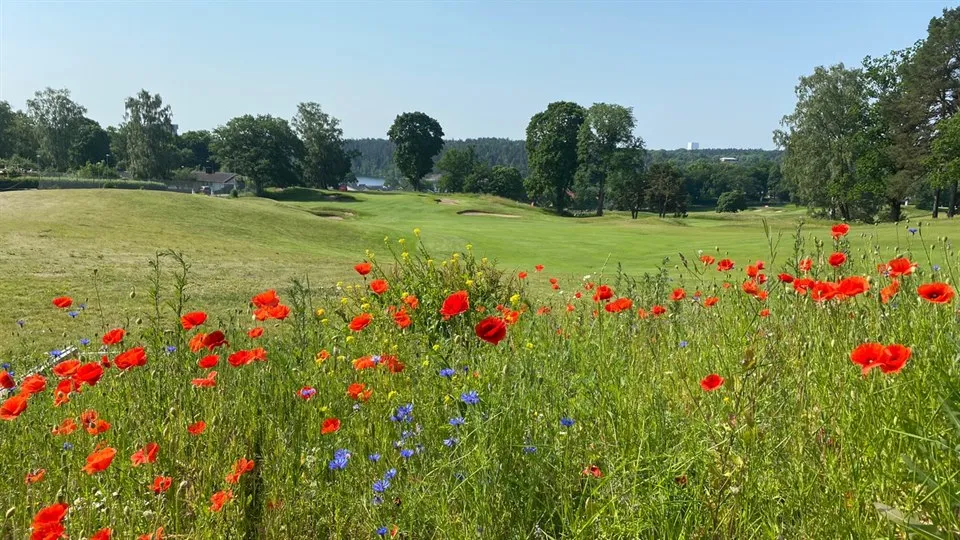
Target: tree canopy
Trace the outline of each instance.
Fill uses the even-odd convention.
[[[302,157],[304,153],[303,145],[286,120],[268,115],[246,115],[234,118],[214,131],[214,136],[211,146],[215,159],[227,169],[247,177],[253,186],[256,194],[262,197],[266,187],[285,187],[298,184],[301,172],[300,167]]]
[[[304,181],[307,185],[322,188],[335,188],[343,181],[351,169],[350,155],[343,147],[343,133],[338,119],[324,112],[318,103],[308,102],[298,104],[298,111],[291,122],[304,147],[303,166]]]
[[[440,151],[444,145],[442,128],[436,120],[421,112],[399,114],[387,134],[390,140],[395,145],[394,158],[397,167],[416,192],[420,190],[422,178],[433,170],[433,159]]]
[[[561,213],[565,210],[578,165],[578,133],[585,120],[586,112],[581,105],[570,102],[555,102],[548,105],[547,109],[534,115],[529,122],[526,132],[526,142],[530,172],[526,182],[526,187],[529,194],[535,197],[552,198],[555,212]]]
[[[134,177],[140,179],[168,179],[175,164],[176,149],[175,144],[175,133],[172,122],[172,112],[169,105],[164,105],[160,95],[141,90],[137,95],[126,99],[124,122],[120,127],[120,131],[127,168]]]

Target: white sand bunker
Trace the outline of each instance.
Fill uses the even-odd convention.
[[[460,215],[471,216],[486,216],[506,218],[518,218],[521,216],[506,214],[489,212],[473,210],[466,210],[464,211],[456,212]]]
[[[443,198],[439,199],[435,199],[438,204],[449,205],[456,205],[460,203],[456,200],[447,198]]]

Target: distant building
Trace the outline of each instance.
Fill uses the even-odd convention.
[[[734,157],[721,157],[719,162],[727,163],[734,162],[738,162],[738,158]]]
[[[171,124],[171,127],[172,133],[175,137],[178,136],[178,124]]]
[[[208,186],[213,194],[225,192],[228,192],[235,188],[239,190],[243,188],[243,182],[239,174],[227,172],[218,172],[192,171],[192,176],[197,186],[186,186],[195,191],[199,191],[199,187]]]
[[[687,147],[687,151],[699,150],[699,143],[697,142],[688,142]]]

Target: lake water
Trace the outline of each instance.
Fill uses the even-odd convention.
[[[358,185],[365,185],[369,187],[381,187],[385,184],[385,180],[379,178],[361,177],[357,177],[357,181]]]

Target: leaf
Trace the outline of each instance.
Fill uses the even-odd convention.
[[[939,530],[938,526],[931,524],[924,524],[909,516],[904,515],[900,510],[879,502],[875,502],[874,506],[883,517],[892,522],[903,527],[911,534],[915,534],[923,538],[940,539],[946,540],[947,536]]]

